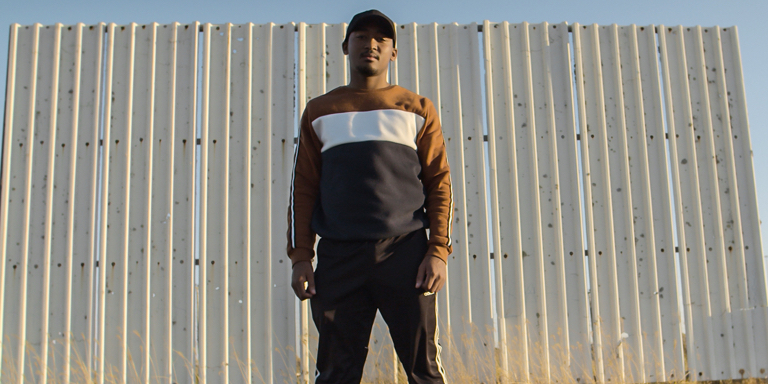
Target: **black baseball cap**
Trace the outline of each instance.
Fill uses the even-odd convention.
[[[394,22],[388,17],[380,11],[374,9],[362,12],[355,15],[350,22],[347,28],[345,38],[342,45],[346,44],[351,33],[359,29],[364,23],[364,22],[372,19],[379,23],[381,26],[385,27],[384,30],[393,41],[393,46],[395,46],[396,38],[396,30]]]

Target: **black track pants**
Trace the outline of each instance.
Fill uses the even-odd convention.
[[[360,382],[367,354],[371,329],[378,308],[389,328],[397,354],[404,367],[410,383],[444,383],[442,368],[439,361],[439,346],[437,342],[437,324],[435,295],[424,295],[424,290],[414,288],[418,268],[427,250],[425,230],[421,229],[401,236],[377,241],[356,241],[352,242],[321,239],[317,248],[318,262],[315,274],[316,294],[311,300],[313,319],[319,331],[319,342],[317,358],[317,384],[343,384]]]

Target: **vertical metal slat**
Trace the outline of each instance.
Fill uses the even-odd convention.
[[[19,379],[35,376],[34,366],[41,363],[43,358],[40,354],[46,339],[38,331],[46,325],[47,319],[42,310],[45,287],[45,269],[48,256],[44,254],[47,228],[46,213],[48,203],[46,193],[49,178],[48,169],[49,156],[46,149],[55,145],[50,142],[50,124],[55,117],[50,115],[51,99],[57,95],[53,91],[57,85],[48,75],[53,73],[58,60],[54,58],[56,32],[48,26],[37,26],[35,65],[34,71],[37,78],[29,87],[34,89],[30,105],[30,114],[36,114],[27,127],[29,140],[26,180],[27,184],[25,202],[25,219],[23,223],[25,232],[22,255],[23,259],[21,293],[19,343],[19,352],[24,354],[19,358]]]
[[[634,223],[634,205],[630,179],[630,167],[627,148],[626,116],[624,98],[625,88],[622,83],[622,66],[631,67],[622,63],[617,24],[599,27],[600,58],[609,65],[602,65],[602,75],[604,108],[596,113],[604,113],[605,133],[603,145],[607,145],[606,160],[610,166],[605,173],[605,177],[610,179],[609,186],[606,195],[610,194],[610,198],[602,208],[611,211],[613,253],[615,258],[617,279],[622,284],[617,284],[619,296],[619,313],[623,322],[617,324],[621,331],[616,347],[622,349],[624,362],[622,375],[629,381],[645,382],[643,346],[643,334],[640,321],[639,295]]]
[[[593,232],[596,225],[595,221],[601,221],[600,217],[596,218],[592,206],[596,203],[593,194],[592,169],[590,147],[590,140],[593,136],[589,129],[589,125],[593,118],[586,115],[595,108],[592,104],[595,80],[592,54],[595,49],[589,36],[594,34],[594,26],[581,26],[577,23],[573,25],[574,54],[576,65],[576,80],[582,161],[583,187],[585,205],[587,250],[591,253],[589,257],[589,275],[591,299],[591,312],[593,335],[593,342],[595,357],[595,375],[600,382],[606,380],[606,365],[611,366],[615,365],[609,345],[613,332],[610,326],[604,326],[601,314],[609,309],[602,304],[603,296],[611,296],[616,287],[609,285],[610,281],[605,281],[606,291],[599,290],[602,281],[598,281],[599,275],[597,240]],[[611,359],[607,363],[604,359]],[[582,32],[586,35],[582,38]]]
[[[224,207],[227,212],[227,235],[224,239],[228,246],[227,275],[228,282],[224,302],[228,309],[226,347],[229,351],[229,383],[247,383],[250,379],[249,342],[250,344],[246,304],[249,298],[250,284],[247,261],[250,257],[250,218],[249,214],[251,175],[250,169],[251,127],[251,76],[252,56],[249,51],[251,29],[249,24],[230,25],[229,47],[226,54],[229,58],[229,103],[226,115],[229,122],[229,133],[224,140],[228,142],[227,160],[228,166],[228,204]]]
[[[464,119],[463,128],[462,145],[465,154],[464,161],[468,171],[465,175],[467,212],[472,214],[467,219],[468,249],[469,253],[472,312],[476,343],[481,361],[495,361],[493,313],[491,267],[489,241],[484,144],[483,137],[482,97],[481,92],[479,43],[477,36],[477,23],[465,24],[454,28],[458,32],[454,47],[458,56],[455,61],[460,81],[458,92],[460,96],[462,114]],[[478,377],[481,381],[490,382],[496,380],[495,363],[483,367]]]
[[[712,184],[718,185],[712,192],[719,198],[720,210],[717,214],[720,218],[723,266],[727,280],[727,296],[721,296],[721,300],[730,307],[733,353],[733,363],[727,378],[755,377],[756,369],[755,339],[752,334],[753,325],[751,313],[743,310],[749,308],[748,299],[747,279],[741,213],[738,201],[738,189],[733,142],[729,138],[730,123],[726,116],[730,116],[719,26],[700,29],[705,67],[706,86],[701,89],[708,93],[711,129],[706,137],[710,140],[710,147],[716,159],[713,169],[717,178]]]
[[[690,377],[697,380],[705,380],[711,377],[710,368],[714,366],[710,318],[711,314],[705,262],[701,258],[705,256],[701,226],[700,200],[698,192],[698,178],[696,172],[696,159],[692,150],[694,145],[692,135],[687,133],[693,126],[687,77],[685,51],[681,26],[666,29],[663,25],[658,28],[663,32],[659,36],[662,67],[665,89],[665,100],[674,195],[676,204],[675,208],[676,226],[680,256],[684,306],[686,311],[686,343],[689,372]]]
[[[250,320],[250,351],[252,362],[250,378],[251,382],[273,382],[273,376],[273,343],[271,329],[272,320],[271,295],[271,227],[269,222],[272,218],[270,211],[271,205],[270,168],[270,150],[272,109],[270,103],[272,69],[271,65],[272,25],[250,25],[249,44],[248,53],[251,58],[251,91],[250,98],[251,112],[250,121],[251,127],[250,140],[252,148],[250,159],[250,207],[251,225],[249,235],[252,247],[247,269],[252,277],[248,303],[248,316]]]
[[[488,113],[488,128],[491,181],[491,199],[498,201],[498,211],[493,210],[495,226],[498,231],[499,242],[494,244],[497,280],[497,285],[501,284],[503,290],[495,292],[504,304],[497,307],[500,327],[503,323],[507,332],[507,343],[499,345],[508,351],[508,379],[519,381],[529,381],[530,377],[524,281],[522,258],[519,197],[516,150],[513,80],[510,46],[510,26],[508,22],[492,24],[486,21],[483,27],[483,33],[486,44],[484,52],[486,59],[490,56],[491,68],[486,70],[486,77],[491,79],[486,86]]]
[[[58,22],[54,27],[51,80],[49,98],[50,102],[48,136],[46,140],[49,144],[46,168],[45,198],[42,203],[45,207],[44,230],[44,248],[42,256],[42,266],[43,271],[42,282],[42,290],[40,318],[41,323],[40,330],[40,340],[38,363],[42,373],[37,375],[33,371],[29,377],[39,376],[41,384],[47,383],[48,377],[48,356],[51,316],[50,302],[51,282],[52,253],[53,239],[54,189],[56,182],[55,172],[56,160],[57,128],[59,92],[61,58],[61,33],[62,25]]]
[[[324,77],[326,84],[326,92],[338,87],[346,85],[349,81],[349,73],[347,57],[343,54],[342,47],[342,43],[344,39],[347,26],[346,22],[338,24],[329,24],[325,26],[325,32],[326,64],[324,69],[326,74]],[[394,84],[395,82],[389,81]]]
[[[472,334],[470,325],[473,320],[471,305],[471,293],[469,260],[467,238],[467,221],[465,171],[465,162],[462,149],[463,126],[462,111],[460,101],[460,79],[457,67],[449,67],[439,71],[442,92],[440,104],[434,107],[439,111],[448,160],[451,168],[451,178],[454,207],[453,216],[452,253],[448,258],[447,269],[446,294],[459,294],[451,299],[449,308],[439,309],[439,314],[448,313],[448,322],[443,321],[444,337],[446,349],[453,350],[456,354],[446,356],[444,361],[449,365],[458,363],[465,357],[468,349],[460,336]],[[441,29],[442,37],[439,41],[438,54],[438,63],[442,65],[456,62],[459,55],[458,48],[458,25],[451,25],[446,28],[448,37]],[[403,57],[399,58],[398,71],[400,85],[417,93],[419,73],[414,70],[418,65],[418,57],[414,55],[407,62]],[[413,44],[407,51],[416,50],[417,42],[413,34]],[[411,85],[403,79],[404,75],[413,82]],[[467,336],[470,343],[471,338]]]
[[[763,255],[763,246],[759,228],[759,220],[751,142],[737,27],[722,28],[722,45],[727,98],[730,111],[730,136],[737,155],[735,159],[737,178],[739,185],[738,195],[741,214],[745,262],[752,267],[747,269],[747,278],[749,306],[754,308],[751,312],[753,319],[753,333],[755,340],[755,351],[757,356],[768,356],[768,282],[766,278],[765,259]],[[756,361],[757,367],[753,377],[768,377],[768,357]]]
[[[551,360],[548,323],[546,283],[541,210],[541,197],[539,193],[539,168],[538,161],[536,108],[534,90],[533,57],[531,35],[534,26],[526,22],[515,26],[518,32],[515,39],[519,45],[513,51],[521,53],[517,78],[513,82],[516,86],[514,90],[518,100],[516,104],[520,119],[516,119],[518,169],[521,204],[521,222],[531,223],[522,227],[523,266],[526,277],[526,307],[527,320],[531,326],[529,335],[529,349],[532,356],[531,371],[534,380],[551,381],[550,364]]]
[[[200,154],[200,182],[199,235],[199,271],[198,300],[199,304],[198,311],[198,364],[196,368],[197,377],[201,384],[206,384],[208,376],[208,290],[208,271],[206,267],[208,263],[208,184],[208,148],[210,119],[211,89],[211,49],[213,34],[213,24],[207,22],[204,27],[204,38],[202,90]]]
[[[199,368],[206,371],[206,382],[228,382],[230,361],[229,354],[229,310],[228,305],[229,277],[229,210],[229,153],[231,86],[231,24],[209,25],[208,54],[211,58],[206,57],[208,66],[206,73],[209,77],[206,128],[207,147],[203,148],[207,161],[201,165],[207,169],[206,197],[202,202],[206,207],[206,231],[200,233],[206,239],[206,261],[200,260],[200,270],[206,269],[206,280],[200,279],[200,291],[207,291],[205,312],[207,332],[207,363]]]
[[[142,320],[146,340],[142,340],[145,353],[143,363],[144,368],[142,380],[148,382],[170,381],[172,377],[170,348],[171,344],[171,303],[170,286],[169,282],[172,278],[173,267],[168,254],[170,250],[168,244],[173,242],[171,210],[173,190],[173,137],[169,135],[169,127],[173,126],[175,110],[171,101],[175,84],[175,57],[176,25],[159,25],[151,22],[151,65],[149,91],[149,114],[146,150],[146,210],[145,263],[143,273],[145,291],[142,296],[147,310]]]
[[[271,283],[269,287],[272,293],[271,298],[272,323],[270,336],[275,335],[272,356],[275,377],[284,375],[289,380],[296,380],[298,367],[295,360],[298,355],[296,347],[299,340],[295,330],[300,314],[296,312],[297,300],[290,286],[291,266],[285,254],[285,243],[287,228],[287,222],[284,209],[288,206],[288,193],[293,160],[296,122],[293,87],[297,80],[294,73],[295,54],[295,23],[279,25],[270,25],[272,39],[270,65],[271,71],[269,101],[266,106],[273,109],[270,118],[269,132],[274,133],[269,142],[270,169],[268,175],[271,185],[270,200],[272,205],[270,209],[271,243]],[[273,104],[280,107],[274,109]]]
[[[706,82],[707,75],[701,27],[692,28],[686,28],[683,32],[687,65],[688,82],[693,124],[692,130],[684,132],[692,137],[688,140],[694,144],[691,148],[691,157],[696,157],[697,167],[692,171],[697,172],[699,186],[698,191],[701,201],[700,212],[703,237],[702,260],[707,271],[711,311],[713,350],[722,353],[728,351],[725,358],[713,359],[711,379],[726,379],[735,365],[733,350],[733,332],[727,280],[727,268],[722,236],[721,208],[720,199],[717,193],[717,176],[715,152],[712,134],[712,123],[709,111],[711,107]]]
[[[553,84],[553,63],[551,59],[551,44],[554,40],[549,37],[549,23],[531,24],[528,28],[531,51],[531,77],[534,103],[531,105],[535,122],[535,140],[538,172],[535,176],[537,181],[539,200],[540,229],[542,237],[541,259],[543,263],[544,281],[547,287],[544,299],[546,303],[547,343],[550,364],[554,367],[567,367],[569,363],[569,331],[567,321],[567,307],[565,291],[565,274],[563,238],[563,222],[560,189],[560,175],[556,134],[557,130]],[[571,372],[554,372],[551,368],[548,375],[565,376]]]
[[[639,27],[637,47],[640,59],[639,67],[642,92],[642,111],[637,116],[643,118],[645,146],[645,153],[650,183],[651,211],[652,223],[646,223],[647,227],[651,226],[654,243],[648,245],[656,256],[656,271],[650,271],[656,275],[658,290],[651,293],[658,297],[661,321],[662,355],[651,356],[652,363],[656,366],[656,380],[676,380],[685,375],[682,334],[682,309],[678,305],[678,289],[677,279],[679,268],[676,260],[672,213],[672,201],[669,172],[669,157],[665,138],[666,134],[664,125],[658,50],[654,25]],[[643,149],[638,146],[638,150],[642,153]]]
[[[645,381],[654,382],[664,377],[664,359],[662,345],[662,335],[658,293],[657,271],[651,190],[648,165],[645,111],[643,100],[642,78],[638,36],[638,27],[633,25],[618,28],[621,60],[621,73],[624,85],[624,107],[626,119],[626,154],[632,199],[631,203],[633,223],[635,258],[639,315],[639,326],[642,344]]]
[[[101,204],[99,211],[99,243],[98,258],[99,265],[98,310],[96,322],[98,333],[96,340],[97,355],[96,359],[97,380],[98,384],[103,384],[105,380],[107,364],[106,359],[107,355],[105,338],[108,332],[105,330],[106,320],[107,305],[105,301],[107,293],[106,277],[107,263],[107,219],[110,199],[105,198],[110,180],[110,146],[112,118],[113,94],[114,63],[116,32],[116,23],[110,23],[107,30],[108,34],[106,61],[105,90],[105,106],[104,113],[106,126],[104,130],[102,152],[103,162],[101,180],[101,194],[100,198]]]
[[[167,293],[167,309],[170,313],[169,330],[170,344],[167,351],[171,378],[179,382],[192,381],[196,374],[195,365],[195,353],[200,353],[199,349],[195,350],[195,243],[196,239],[195,226],[195,186],[202,181],[196,180],[195,171],[197,161],[196,157],[196,141],[198,54],[199,22],[186,25],[172,24],[174,40],[173,65],[169,104],[174,110],[169,116],[168,149],[172,157],[168,170],[172,172],[173,182],[168,186],[171,191],[168,223],[170,236],[167,243],[167,255],[169,259],[166,263],[170,269],[167,273],[172,276]]]
[[[552,99],[555,126],[553,130],[559,174],[557,189],[559,193],[563,249],[564,286],[563,299],[567,308],[568,350],[561,352],[567,354],[571,380],[582,381],[592,378],[590,342],[589,305],[587,279],[587,267],[584,254],[582,210],[578,172],[578,157],[575,116],[574,117],[573,68],[569,40],[568,25],[564,23],[549,26],[549,47]]]
[[[2,172],[2,186],[0,198],[0,254],[7,255],[9,239],[9,230],[8,226],[9,220],[11,196],[11,174],[15,165],[12,161],[14,123],[16,100],[16,89],[19,46],[19,33],[20,25],[12,24],[9,28],[9,46],[8,67],[6,91],[6,107],[3,133]],[[3,353],[6,349],[4,320],[6,300],[5,296],[6,274],[9,268],[13,270],[10,257],[7,263],[4,259],[0,264],[0,369],[0,378],[6,377],[7,367],[6,359],[3,358]]]
[[[83,56],[83,23],[78,23],[75,27],[74,36],[71,32],[66,34],[72,41],[67,40],[67,50],[71,50],[73,57],[65,62],[72,65],[71,96],[64,98],[70,102],[64,107],[65,111],[72,112],[69,121],[60,123],[71,130],[71,135],[65,139],[67,132],[62,132],[61,140],[67,142],[62,144],[62,148],[69,144],[68,152],[62,151],[62,158],[70,160],[68,165],[62,173],[67,179],[67,188],[62,190],[63,198],[67,200],[66,215],[66,224],[60,234],[63,238],[59,248],[62,253],[62,262],[58,266],[64,265],[63,277],[64,289],[53,295],[60,296],[55,299],[63,308],[63,317],[58,324],[53,325],[54,329],[51,334],[56,338],[55,329],[60,329],[63,352],[62,356],[62,367],[54,367],[55,375],[63,378],[64,382],[70,382],[71,371],[72,345],[77,336],[72,333],[72,303],[74,251],[73,246],[74,242],[75,190],[77,174],[78,142],[80,103],[81,75]],[[87,311],[84,317],[88,317],[91,312]],[[83,296],[88,297],[88,293],[84,292]],[[71,84],[62,84],[66,87]],[[89,270],[93,264],[89,264]]]
[[[500,90],[494,91],[495,80],[502,77],[508,67],[502,68],[497,64],[499,55],[492,55],[493,49],[500,46],[497,39],[491,37],[492,32],[498,39],[498,33],[490,28],[490,22],[485,20],[483,24],[483,55],[485,75],[485,91],[488,140],[488,157],[490,196],[490,209],[491,220],[498,225],[492,225],[490,236],[490,244],[496,255],[493,262],[495,285],[492,287],[495,299],[494,303],[496,320],[495,324],[498,337],[498,343],[500,352],[499,363],[502,372],[500,379],[505,380],[520,377],[518,366],[512,372],[510,357],[510,350],[507,338],[507,325],[505,313],[503,267],[501,253],[500,213],[498,171],[495,141],[496,134],[495,125],[495,96]],[[502,76],[492,74],[494,70],[502,72]],[[498,23],[494,28],[498,31]]]

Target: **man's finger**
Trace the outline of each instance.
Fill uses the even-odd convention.
[[[435,292],[434,288],[436,284],[436,278],[437,276],[433,273],[428,273],[427,276],[427,281],[424,285],[425,289],[426,290],[433,293]]]
[[[300,275],[295,278],[293,282],[292,287],[295,293],[298,298],[303,299],[302,296],[304,284],[304,275]]]
[[[298,298],[303,301],[303,300],[311,298],[314,295],[307,292],[304,287],[307,285],[306,281],[305,281],[303,282],[302,282],[301,286],[296,293]]]
[[[308,297],[312,296],[316,293],[315,289],[314,274],[312,273],[307,275],[307,281],[305,293],[309,293]]]
[[[417,274],[416,283],[415,287],[418,288],[422,287],[423,282],[424,284],[425,275],[426,273],[424,264],[422,263],[419,267]]]
[[[435,280],[431,291],[435,293],[439,292],[442,288],[444,284],[444,279],[443,279],[438,276]]]

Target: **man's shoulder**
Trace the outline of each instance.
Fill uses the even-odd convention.
[[[406,88],[397,86],[400,97],[400,101],[405,110],[415,113],[424,117],[433,112],[435,108],[432,101],[428,97],[421,95]]]
[[[321,95],[314,97],[307,101],[307,107],[313,107],[319,104],[322,104],[326,102],[335,95],[339,93],[339,90],[344,86],[340,86]]]
[[[329,91],[324,94],[320,95],[308,100],[306,107],[307,108],[315,111],[324,109],[325,106],[330,105],[338,105],[341,101],[342,103],[345,99],[349,99],[350,95],[345,86],[340,86]]]
[[[421,95],[406,88],[400,86],[396,86],[401,93],[403,97],[412,101],[414,105],[423,106],[428,105],[432,105],[432,101],[428,97]]]

